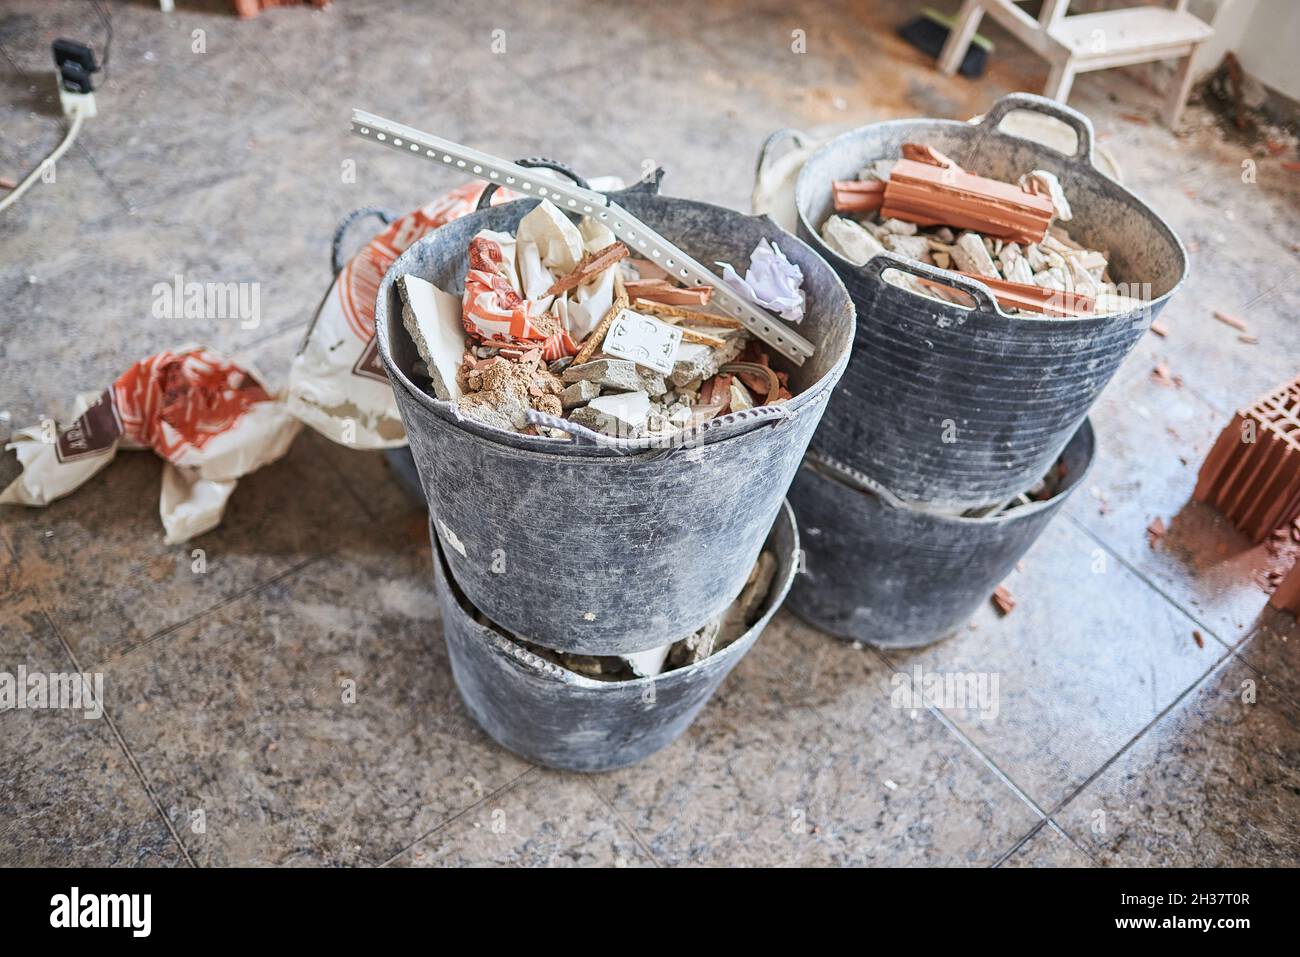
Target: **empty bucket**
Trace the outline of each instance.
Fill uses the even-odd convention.
[[[1092,426],[1086,419],[1062,453],[1058,467],[1064,469],[1052,498],[1015,506],[990,517],[966,517],[921,510],[882,493],[866,491],[859,477],[809,460],[799,472],[789,494],[802,531],[805,571],[797,577],[788,602],[792,611],[811,625],[838,637],[885,647],[914,647],[932,643],[964,624],[1029,548],[1087,474],[1095,452]]]
[[[904,500],[961,508],[995,504],[1027,488],[1055,461],[1120,363],[1186,277],[1187,259],[1183,245],[1160,217],[1133,194],[1093,167],[1093,127],[1086,117],[1068,107],[1030,94],[1013,94],[997,101],[980,123],[925,119],[898,120],[869,125],[830,140],[807,160],[795,186],[800,234],[841,274],[858,308],[854,359],[829,406],[812,448],[865,474]],[[930,144],[973,173],[1009,182],[1036,168],[1056,173],[1075,214],[1067,226],[1072,238],[1090,248],[1108,250],[1111,277],[1147,303],[1129,314],[1079,318],[1012,318],[1000,310],[987,286],[949,271],[885,253],[858,267],[823,245],[818,230],[833,211],[832,180],[852,179],[873,160],[898,158],[903,142]],[[1023,109],[1060,119],[1073,129],[1078,145],[1072,156],[998,130],[1002,119]],[[881,272],[891,267],[962,290],[976,302],[973,310],[937,301],[882,281]]]
[[[537,201],[520,200],[484,209],[450,223],[411,246],[392,266],[379,288],[376,315],[377,346],[395,393],[419,474],[452,577],[470,601],[501,626],[553,650],[596,655],[622,654],[654,648],[686,636],[719,615],[744,584],[848,356],[853,336],[853,305],[840,279],[812,249],[768,221],[707,204],[630,190],[614,196],[627,210],[702,262],[745,263],[760,239],[773,240],[803,271],[807,306],[799,331],[816,345],[816,354],[801,367],[790,366],[792,401],[719,418],[693,445],[652,448],[613,438],[590,444],[503,432],[460,417],[455,407],[422,391],[410,377],[418,355],[402,323],[395,278],[410,272],[449,292],[462,292],[469,240],[482,229],[512,232]]]
[[[632,764],[668,745],[686,730],[729,672],[747,652],[781,604],[794,577],[799,540],[791,508],[784,503],[765,542],[778,564],[758,620],[738,639],[702,661],[654,677],[622,681],[603,681],[581,676],[535,654],[496,629],[475,620],[474,609],[450,577],[438,536],[432,534],[436,589],[455,682],[469,712],[495,741],[530,761],[552,767],[581,771],[603,771]]]

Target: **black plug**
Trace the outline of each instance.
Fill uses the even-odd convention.
[[[100,70],[93,50],[90,46],[73,40],[60,38],[53,41],[52,48],[56,65],[59,70],[62,87],[68,92],[79,93],[89,93],[93,91],[92,75]]]

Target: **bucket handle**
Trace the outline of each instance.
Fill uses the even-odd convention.
[[[584,189],[590,189],[587,180],[565,164],[542,157],[533,157],[517,160],[516,165],[532,168],[548,168],[569,177],[576,184]],[[499,185],[495,183],[488,183],[479,199],[476,209],[482,210],[487,208],[491,199]]]
[[[988,287],[974,279],[889,252],[878,253],[865,264],[859,267],[865,276],[885,285],[882,272],[891,268],[914,275],[963,292],[975,301],[975,306],[970,311],[996,316],[1001,315],[992,292]],[[910,290],[902,289],[898,291],[911,295],[917,295]]]
[[[775,131],[768,136],[762,145],[758,154],[755,169],[755,181],[759,180],[778,145],[787,139],[798,149],[806,148],[814,142],[813,138],[803,131],[793,128],[783,128]]]
[[[339,223],[335,231],[331,248],[331,261],[332,275],[337,276],[343,268],[342,249],[344,240],[347,232],[353,224],[365,218],[372,216],[380,220],[383,225],[388,226],[393,222],[397,214],[385,207],[369,206],[356,209],[347,214]]]
[[[783,405],[772,405],[737,411],[705,422],[691,429],[664,436],[627,439],[606,435],[571,421],[530,409],[525,412],[528,424],[560,430],[570,435],[575,444],[596,446],[613,449],[624,454],[636,454],[647,451],[664,450],[671,452],[683,447],[690,447],[711,433],[723,431],[730,426],[763,425],[775,425],[799,414]]]
[[[981,122],[981,136],[975,146],[977,150],[984,136],[991,132],[998,132],[999,125],[1009,113],[1019,110],[1041,113],[1061,121],[1073,129],[1077,138],[1075,154],[1067,157],[1073,161],[1084,161],[1089,168],[1095,168],[1093,148],[1095,136],[1091,120],[1084,114],[1066,105],[1038,95],[1021,92],[1014,92],[1001,97],[988,109]],[[1002,135],[1022,139],[1014,134],[1003,133]]]

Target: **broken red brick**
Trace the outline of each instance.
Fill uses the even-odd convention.
[[[1168,366],[1162,362],[1158,362],[1152,370],[1150,376],[1151,380],[1161,385],[1172,387],[1181,387],[1182,383],[1181,377],[1172,373]]]
[[[986,236],[1026,243],[1040,242],[1044,239],[1054,215],[1054,209],[1049,196],[1032,194],[1019,186],[974,175],[955,167],[940,167],[910,159],[900,159],[894,165],[884,191],[883,218],[895,218],[925,226],[942,225],[974,231]]]
[[[1160,320],[1154,320],[1150,327],[1150,331],[1161,337],[1167,337],[1168,333],[1167,327]]]
[[[1300,561],[1298,561],[1278,584],[1269,599],[1269,604],[1275,608],[1300,616]]]
[[[1002,279],[997,279],[959,270],[953,270],[960,275],[980,281],[993,291],[998,302],[1005,308],[1011,308],[1058,316],[1083,316],[1092,314],[1095,308],[1095,300],[1082,294],[1051,289],[1032,284],[1020,283]]]
[[[557,279],[544,295],[553,296],[572,290],[629,255],[629,249],[621,242],[617,241],[607,246],[584,256],[572,272]]]
[[[1217,439],[1203,463],[1192,498],[1215,507],[1255,544],[1267,540],[1275,528],[1300,518],[1300,381],[1299,377],[1263,396],[1250,406],[1239,410]]]
[[[903,143],[900,148],[902,158],[942,168],[958,170],[962,169],[955,161],[927,144]]]
[[[714,287],[705,285],[682,287],[663,279],[629,280],[625,285],[628,296],[634,299],[641,299],[669,305],[688,305],[703,306],[710,302]]]
[[[871,212],[880,209],[884,201],[885,183],[880,181],[868,181],[848,180],[848,181],[832,181],[832,194],[834,206],[837,213]]]
[[[1228,325],[1242,333],[1249,331],[1247,323],[1243,320],[1232,315],[1219,311],[1214,311],[1214,317],[1221,322]]]
[[[1005,585],[1000,585],[995,588],[991,599],[1000,616],[1004,617],[1009,614],[1016,607],[1016,600]]]
[[[1192,635],[1195,642],[1198,648],[1204,648],[1204,638],[1199,630],[1193,630]]]

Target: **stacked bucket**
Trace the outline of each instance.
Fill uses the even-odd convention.
[[[497,742],[531,760],[554,767],[591,771],[627,765],[666,745],[683,732],[779,607],[795,575],[799,539],[785,495],[846,363],[854,336],[853,307],[845,286],[823,259],[770,222],[714,206],[656,195],[654,188],[636,188],[613,197],[630,212],[699,260],[744,262],[761,239],[774,240],[803,271],[808,310],[800,331],[815,344],[816,354],[790,376],[793,398],[775,416],[728,415],[696,443],[665,445],[611,438],[585,445],[493,430],[458,415],[454,407],[425,393],[412,380],[417,351],[403,328],[395,278],[410,272],[448,291],[462,290],[470,238],[485,229],[512,233],[537,200],[521,200],[480,209],[439,229],[410,247],[391,267],[378,292],[375,329],[379,351],[394,390],[429,510],[436,587],[455,681],[471,714]],[[777,572],[760,616],[746,634],[709,658],[653,677],[611,683],[585,678],[531,652],[527,646],[593,656],[630,655],[683,639],[722,615],[743,587],[764,547],[776,557]]]
[[[806,160],[795,187],[799,234],[842,276],[858,310],[852,362],[833,398],[789,496],[803,530],[806,569],[789,596],[792,609],[810,623],[837,636],[882,646],[917,646],[934,642],[965,622],[1021,557],[1084,478],[1094,455],[1094,437],[1086,414],[1117,368],[1186,275],[1186,252],[1173,232],[1149,207],[1093,166],[1093,132],[1090,120],[1070,108],[1026,93],[1001,98],[980,121],[902,120],[874,124],[832,139]],[[831,181],[853,178],[874,160],[897,158],[903,143],[928,143],[973,173],[1012,183],[1033,168],[1056,173],[1073,208],[1072,239],[1108,252],[1111,274],[1145,304],[1129,314],[1080,318],[1011,318],[1002,312],[985,286],[947,271],[885,253],[857,267],[824,245],[818,231],[832,211]],[[1078,142],[1071,156],[1000,130],[1003,119],[1019,109],[1040,112],[1068,124]],[[926,298],[881,280],[890,268],[961,289],[976,303],[971,309]],[[1025,496],[1046,479],[1048,497]]]

